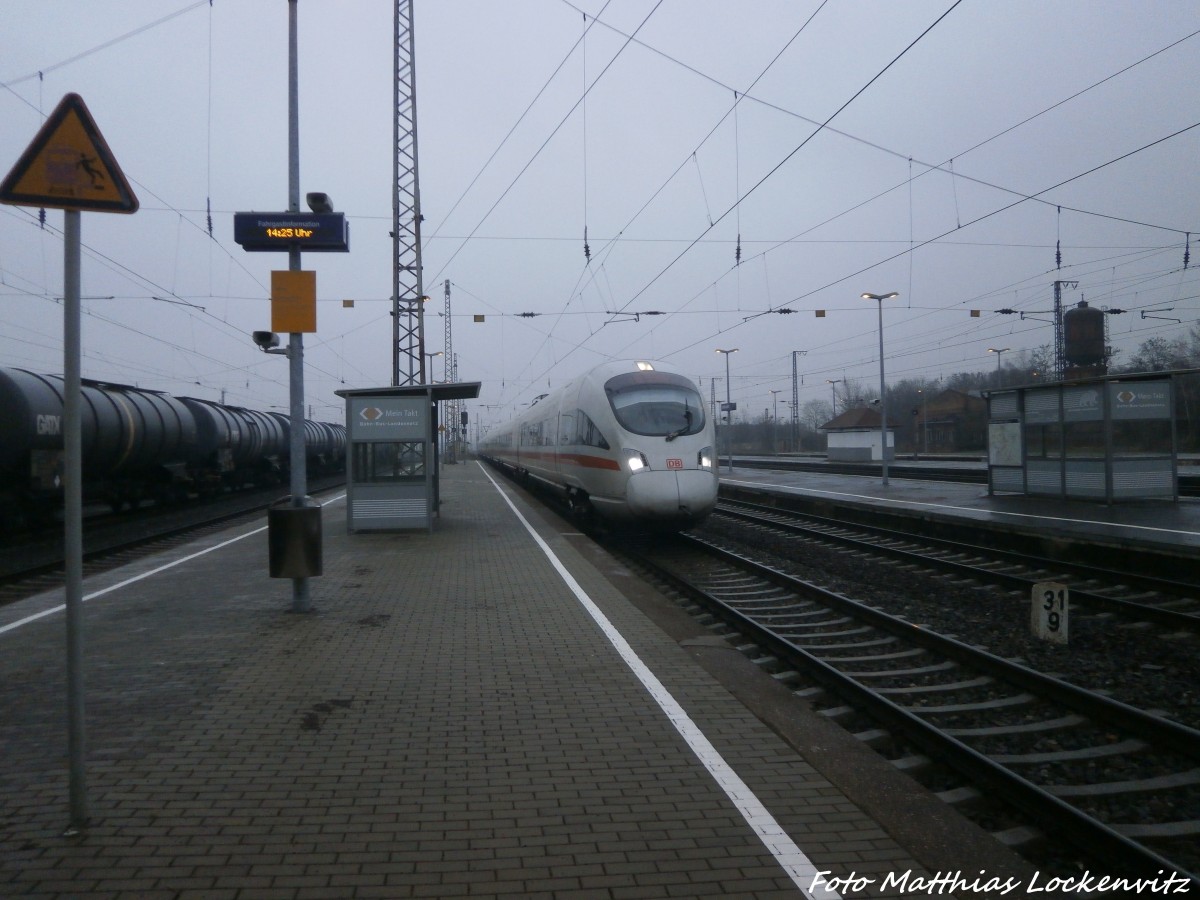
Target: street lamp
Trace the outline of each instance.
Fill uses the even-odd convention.
[[[714,351],[724,355],[726,368],[726,381],[727,397],[725,406],[726,418],[726,423],[728,427],[731,422],[730,381],[729,368],[729,355],[738,351],[739,347],[730,349],[717,349]],[[732,452],[730,448],[729,466],[729,470],[732,474]]]
[[[433,358],[444,355],[444,351],[438,351],[433,353],[425,353],[421,354],[428,360],[428,373],[429,377],[427,383],[433,383],[433,377],[432,362]]]
[[[888,465],[887,456],[888,446],[884,360],[882,301],[899,296],[898,292],[894,291],[885,294],[863,293],[861,298],[877,301],[878,310],[879,346],[880,388],[881,434],[881,458],[882,486],[888,486]]]
[[[831,384],[831,413],[833,417],[836,417],[836,384],[842,382],[842,379],[838,379],[834,380],[826,379],[826,383]]]
[[[771,442],[773,454],[777,453],[776,442],[776,436],[778,420],[778,394],[782,391],[778,389],[771,389],[770,392],[773,395],[774,407],[773,419],[771,427]]]
[[[1001,367],[1001,354],[1008,351],[1011,348],[1002,348],[998,349],[994,348],[987,348],[987,353],[996,353],[997,371],[999,374]]]
[[[923,439],[922,444],[923,448],[922,452],[928,455],[928,434],[927,411],[927,396],[922,388],[916,391],[920,395],[922,404],[922,427]]]

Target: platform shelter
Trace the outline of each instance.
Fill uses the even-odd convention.
[[[1174,407],[1175,385],[1172,373],[1151,373],[1019,387],[988,392],[988,493],[1009,492],[1051,497],[1112,502],[1155,499],[1178,500],[1178,457]]]
[[[351,389],[335,392],[346,400],[347,464],[347,530],[352,533],[362,531],[396,531],[420,529],[431,531],[439,505],[439,462],[436,450],[439,424],[438,403],[445,401],[478,398],[480,382]]]

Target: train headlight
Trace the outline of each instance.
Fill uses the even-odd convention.
[[[628,448],[623,448],[622,453],[627,468],[633,473],[649,468],[648,462],[644,454],[637,450]]]
[[[714,468],[714,454],[712,446],[701,448],[697,455],[697,464],[699,468],[708,469]]]

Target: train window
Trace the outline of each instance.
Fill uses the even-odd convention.
[[[425,442],[357,442],[353,444],[353,459],[352,464],[354,483],[373,483],[423,480],[425,476]]]
[[[594,447],[607,450],[610,446],[598,427],[582,410],[577,409],[574,414],[575,428],[571,443],[578,445]]]
[[[631,373],[612,378],[605,387],[619,425],[634,433],[652,436],[677,436],[695,434],[702,431],[706,423],[703,400],[693,386],[684,378],[663,373]]]
[[[535,447],[542,446],[544,442],[544,436],[543,421],[533,422],[523,425],[520,442],[521,446]]]

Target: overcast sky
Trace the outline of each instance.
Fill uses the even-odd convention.
[[[676,364],[723,400],[726,348],[739,415],[756,417],[791,398],[792,351],[802,351],[800,401],[830,398],[829,380],[847,379],[873,391],[878,382],[877,306],[859,294],[899,291],[883,308],[888,382],[980,370],[1021,362],[1021,353],[1052,343],[1053,281],[1079,282],[1062,299],[1127,311],[1107,318],[1118,364],[1150,337],[1181,338],[1200,320],[1196,258],[1184,269],[1187,233],[1200,234],[1200,2],[1072,0],[744,0],[415,0],[417,97],[427,351],[444,348],[445,281],[449,279],[459,380],[484,383],[474,416],[490,422],[606,358],[655,358]],[[80,93],[142,204],[136,215],[83,214],[84,376],[260,408],[287,408],[286,361],[255,349],[248,332],[269,327],[269,271],[287,268],[286,254],[246,253],[231,240],[234,211],[287,209],[287,3],[281,0],[8,0],[0,43],[0,176],[7,172],[65,93]],[[301,191],[326,191],[351,223],[349,254],[306,254],[303,265],[318,272],[318,332],[306,339],[306,398],[316,418],[341,418],[337,389],[391,384],[391,276],[393,9],[385,0],[299,0]],[[62,372],[62,212],[0,206],[0,365]]]

